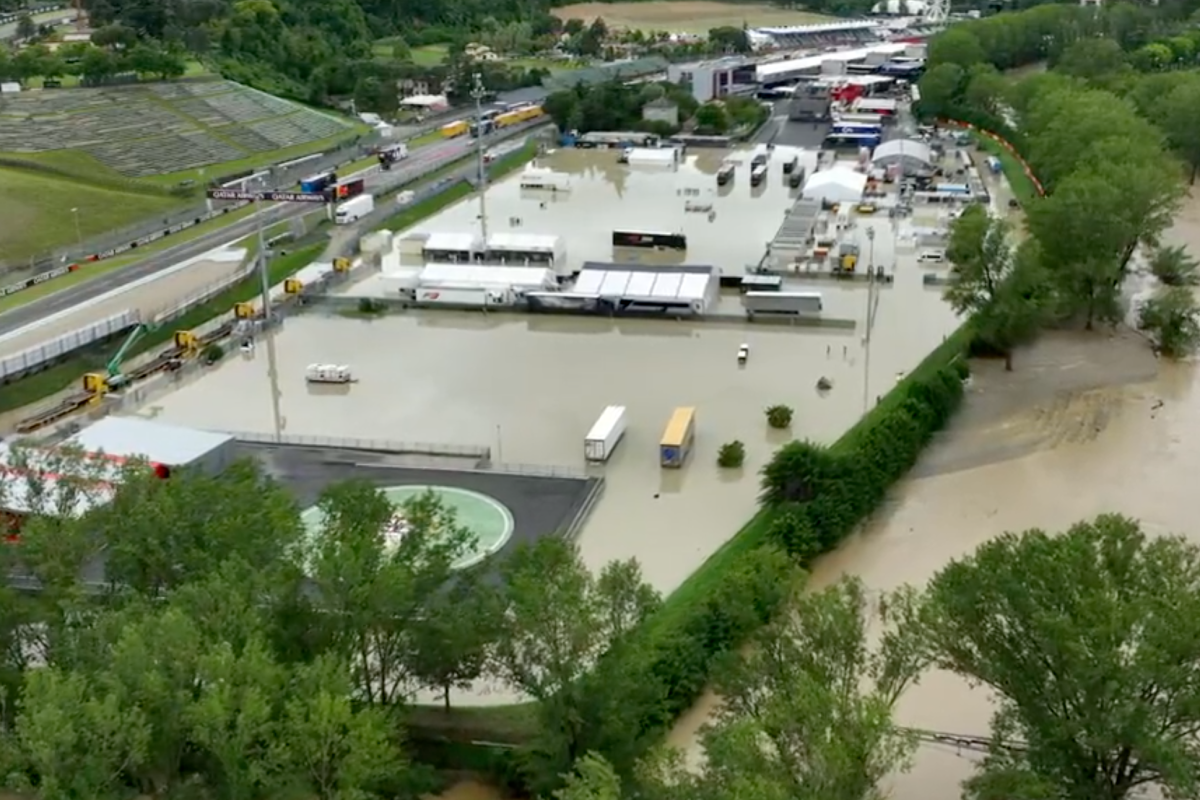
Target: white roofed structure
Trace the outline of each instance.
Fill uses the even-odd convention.
[[[515,290],[534,290],[549,289],[557,286],[557,279],[550,269],[530,267],[447,264],[428,264],[421,272],[417,282],[421,288],[511,288]]]
[[[483,251],[483,242],[481,237],[477,234],[466,232],[435,232],[429,234],[423,245],[424,252],[447,253],[479,253]]]
[[[832,203],[855,202],[860,201],[866,188],[867,176],[848,167],[836,166],[830,169],[813,173],[804,185],[802,194],[804,198]]]
[[[233,460],[232,446],[235,440],[228,434],[200,430],[137,418],[110,416],[97,421],[67,440],[67,444],[82,447],[86,452],[101,453],[116,461],[141,457],[152,463],[173,467],[198,467],[213,473],[226,468]]]
[[[894,164],[900,164],[903,171],[907,172],[922,171],[930,169],[935,165],[931,149],[923,142],[913,139],[893,139],[879,145],[874,151],[872,163],[877,166],[888,166]]]
[[[497,232],[488,236],[486,247],[487,252],[542,252],[552,256],[562,243],[562,236],[544,234],[509,232]]]
[[[759,64],[756,69],[756,77],[761,84],[787,80],[805,73],[819,70],[826,61],[856,62],[865,60],[873,54],[892,56],[904,53],[909,45],[900,42],[878,44],[862,48],[817,54],[813,56]]]
[[[708,266],[688,266],[652,267],[633,265],[586,262],[571,290],[573,294],[591,295],[631,304],[651,304],[660,303],[688,306],[698,311],[706,309],[714,302],[719,289],[719,274],[716,268]]]

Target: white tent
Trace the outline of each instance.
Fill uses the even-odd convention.
[[[872,14],[881,14],[905,16],[918,16],[925,13],[927,5],[923,0],[883,0],[872,7]]]
[[[832,203],[855,202],[861,199],[865,190],[867,179],[866,175],[847,167],[838,166],[830,169],[813,173],[805,184],[802,193],[805,198]]]
[[[873,164],[881,167],[899,163],[905,172],[919,171],[930,169],[935,165],[930,148],[920,140],[906,139],[896,139],[885,142],[875,149],[872,160]]]

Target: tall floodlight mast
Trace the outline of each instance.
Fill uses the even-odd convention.
[[[488,175],[486,170],[485,147],[485,131],[482,107],[482,101],[486,94],[480,73],[475,73],[473,77],[473,83],[471,95],[476,105],[476,138],[478,162],[478,190],[479,194],[481,235],[486,243],[488,234],[487,222],[486,196]]]

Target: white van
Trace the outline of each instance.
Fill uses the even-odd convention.
[[[929,264],[939,264],[945,261],[945,250],[928,250],[920,253],[917,259],[918,263]]]

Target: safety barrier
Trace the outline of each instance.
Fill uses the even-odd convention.
[[[140,322],[140,314],[135,311],[125,311],[89,326],[66,333],[54,339],[0,360],[0,383],[35,370],[50,362],[57,360],[76,350],[106,339],[131,328]]]
[[[412,442],[403,442],[381,439],[360,439],[348,437],[311,436],[288,434],[270,434],[254,432],[223,431],[239,441],[256,444],[382,452],[386,453],[458,457],[482,460],[490,459],[491,451],[489,447],[483,446]]]

